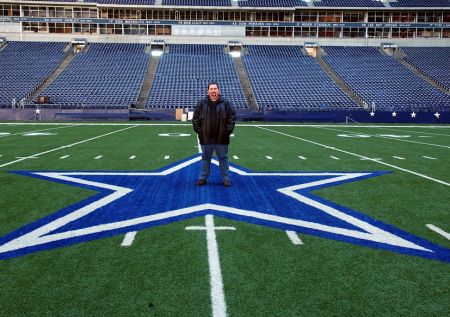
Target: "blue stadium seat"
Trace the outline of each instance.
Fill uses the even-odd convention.
[[[0,107],[11,107],[13,99],[18,103],[23,100],[30,97],[56,69],[62,61],[66,58],[67,54],[62,51],[69,43],[55,42],[17,42],[11,41],[0,53],[0,88]]]
[[[220,87],[220,92],[237,108],[248,108],[232,58],[229,54],[224,54],[224,49],[222,45],[169,44],[170,52],[161,56],[151,88],[146,103],[146,107],[157,108],[194,108],[198,100],[206,95],[208,83],[214,81],[219,83]]]
[[[146,44],[114,43],[92,43],[87,52],[79,53],[56,79],[43,91],[42,95],[50,97],[51,101],[64,107],[78,106],[95,108],[114,107],[128,107],[136,103],[147,69],[151,55],[144,52]]]
[[[302,110],[359,107],[325,72],[313,57],[303,54],[301,46],[260,46],[250,45],[246,46],[249,54],[242,57],[254,95],[260,108],[271,110]]]
[[[328,54],[323,58],[334,71],[354,94],[369,105],[375,104],[378,109],[395,110],[412,110],[420,108],[432,109],[434,108],[447,107],[450,103],[450,96],[431,84],[408,68],[399,61],[393,57],[383,55],[377,47],[347,47],[327,46],[322,48]]]

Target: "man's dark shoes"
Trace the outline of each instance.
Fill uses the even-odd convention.
[[[202,186],[207,184],[207,180],[205,179],[199,179],[197,183],[195,184],[198,186]]]
[[[231,186],[231,182],[228,180],[224,180],[223,184],[224,184],[225,187],[230,187]]]

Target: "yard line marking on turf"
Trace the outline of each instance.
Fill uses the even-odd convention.
[[[136,156],[134,154],[132,157],[131,155],[129,159],[131,160],[136,158]]]
[[[404,160],[406,159],[401,157],[395,156],[392,157],[400,160]]]
[[[74,125],[70,125],[68,126],[56,127],[44,129],[34,131],[26,132],[29,133],[33,133],[45,131],[58,129],[62,129],[67,128],[74,127]],[[21,135],[25,132],[19,132],[21,133],[17,133],[6,135],[0,135],[0,137],[12,136]]]
[[[330,147],[329,146],[312,141],[284,133],[266,128],[259,126],[255,126],[257,128],[265,130],[282,135],[299,140],[319,146],[341,152],[346,154],[351,155],[368,160],[403,171],[404,172],[412,174],[447,186],[450,186],[450,184],[440,180],[409,170],[390,164],[384,162],[379,160],[375,160],[358,154]]]
[[[200,141],[197,135],[198,152],[198,153],[202,153],[202,151]]]
[[[270,156],[266,156],[267,159],[271,160],[274,159]]]
[[[134,241],[135,237],[137,233],[137,231],[132,231],[134,232],[129,232],[126,234],[122,243],[121,246],[131,246]]]
[[[382,158],[360,158],[360,160],[382,160]]]
[[[287,234],[291,241],[294,245],[302,245],[304,244],[300,238],[298,236],[296,232],[292,231],[286,231]]]
[[[171,156],[166,156],[165,155],[164,160],[168,160],[170,157]]]
[[[435,226],[431,224],[427,224],[426,226],[430,229],[434,231],[443,236],[449,240],[450,240],[450,234]]]
[[[436,158],[426,156],[422,156],[422,157],[427,159],[436,160]]]
[[[21,159],[37,159],[40,157],[34,156],[30,156],[28,157],[16,157],[14,158]]]
[[[298,156],[300,159],[305,160],[306,160],[306,158],[302,156]]]
[[[232,157],[237,160],[239,159],[239,157],[235,155]]]
[[[93,159],[97,160],[103,157],[103,155],[100,155],[96,157]]]
[[[215,230],[237,230],[233,227],[214,227],[214,220],[213,215],[205,215],[205,227],[191,226],[193,227],[186,227],[186,230],[206,230],[207,236],[208,259],[209,263],[210,273],[211,295],[213,317],[227,317],[226,309],[226,305],[224,293],[218,248],[216,237]]]
[[[88,139],[84,140],[71,144],[63,146],[50,150],[36,154],[32,155],[29,157],[23,158],[0,165],[0,168],[19,162],[24,160],[28,158],[35,157],[46,154],[63,149],[77,145],[90,141],[107,136],[111,135],[112,134],[120,132],[137,127],[137,125],[133,125],[116,131],[111,132],[98,136]]]
[[[337,160],[341,160],[340,159],[334,156],[330,156],[330,158]]]
[[[450,148],[450,146],[447,146],[429,143],[420,142],[409,140],[404,139],[400,138],[396,138],[387,136],[384,136],[373,134],[372,137],[375,137],[384,139],[395,140],[406,142],[423,145],[433,146],[446,148]],[[361,133],[350,131],[348,131],[340,129],[334,129],[327,127],[318,126],[314,126],[314,127],[323,129],[328,130],[342,132],[353,134],[359,134]],[[382,127],[376,127],[379,128],[384,128]]]
[[[71,155],[67,155],[60,157],[60,159],[64,159],[70,156]]]

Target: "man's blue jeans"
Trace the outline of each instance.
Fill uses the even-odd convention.
[[[228,153],[228,144],[217,144],[211,143],[206,145],[201,145],[202,154],[201,169],[200,179],[206,179],[210,176],[211,170],[210,165],[211,167],[211,161],[214,150],[219,160],[219,166],[221,174],[223,180],[230,180],[229,172]]]

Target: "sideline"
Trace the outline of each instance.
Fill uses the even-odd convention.
[[[88,139],[84,140],[78,142],[63,146],[50,150],[32,155],[27,157],[23,157],[17,160],[13,161],[0,165],[0,168],[22,161],[26,159],[39,157],[41,155],[47,154],[53,152],[67,148],[84,143],[90,141],[110,135],[116,133],[130,129],[136,127],[136,125],[129,127],[115,131],[105,134]]]
[[[257,122],[243,123],[237,122],[235,126],[244,127],[297,127],[301,128],[316,127],[333,127],[340,128],[338,127],[355,128],[416,128],[418,127],[428,129],[450,129],[450,125],[438,125],[434,124],[426,125],[372,125],[359,125],[333,124],[302,124],[298,123],[294,124],[281,124],[277,123],[271,124],[272,123],[262,124]],[[0,122],[0,125],[60,125],[83,126],[103,125],[104,126],[143,126],[192,126],[192,122],[185,123],[174,121],[168,121],[165,123],[117,123],[69,123],[54,123],[50,122],[40,123],[25,123],[21,122],[17,123],[12,123]]]
[[[447,183],[443,181],[409,170],[371,158],[365,156],[350,152],[339,149],[312,141],[280,132],[262,127],[258,127],[258,128],[275,133],[279,134],[296,139],[309,143],[323,147],[329,149],[354,156],[367,160],[393,168],[405,172],[436,182],[450,187],[450,183]]]

